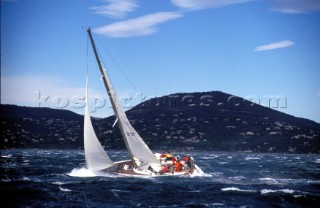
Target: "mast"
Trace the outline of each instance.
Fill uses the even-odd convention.
[[[97,62],[99,67],[99,69],[102,75],[103,81],[108,93],[112,107],[117,118],[118,120],[119,118],[118,111],[116,110],[117,108],[115,96],[115,93],[109,80],[103,65],[100,59],[91,33],[91,29],[89,28],[88,27],[87,31],[89,35],[92,46],[95,56]],[[124,135],[124,130],[121,124],[121,122],[119,122],[120,130],[122,135]],[[127,149],[129,149],[127,142],[125,142]],[[133,157],[133,156],[130,151],[129,152],[132,159]]]
[[[139,135],[131,125],[127,117],[121,107],[118,99],[110,81],[108,77],[105,69],[100,59],[91,33],[91,29],[88,27],[87,31],[89,35],[92,46],[100,71],[102,75],[103,81],[109,96],[112,107],[118,121],[119,127],[127,149],[130,153],[131,159],[135,165],[135,167],[152,163],[160,163],[153,154],[152,152]]]
[[[88,27],[87,31],[89,35],[92,46],[95,56],[97,62],[99,67],[99,69],[102,75],[104,83],[105,86],[109,95],[109,97],[114,96],[115,94],[110,81],[109,80],[105,70],[97,52],[95,44],[91,33],[91,29],[89,28]],[[115,101],[114,99],[110,99],[113,109],[117,108],[116,107]],[[118,118],[117,112],[115,110],[116,116]]]

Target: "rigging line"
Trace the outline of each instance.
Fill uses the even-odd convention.
[[[86,105],[89,110],[88,102],[89,103],[88,87],[88,75],[89,71],[88,73],[89,69],[89,46],[88,48],[89,44],[89,38],[87,34],[87,42],[86,51],[87,49],[86,54],[87,52],[86,56],[87,54],[86,60],[87,58],[86,62],[87,60],[86,67],[86,84],[85,99],[85,107]]]
[[[101,55],[97,47],[96,50],[100,58],[100,62],[101,61],[104,68],[104,70],[109,78],[110,77],[110,73],[109,75],[108,70],[106,70],[106,67],[104,62],[102,58],[101,60]],[[112,81],[112,80],[109,79],[109,80],[111,83],[113,87],[115,92],[117,91],[115,90],[116,88]],[[100,71],[98,67],[96,67],[97,71],[96,69],[97,74],[101,74],[100,73]],[[98,75],[99,79],[99,83],[101,84],[102,76],[100,76]],[[97,39],[102,48],[106,51],[103,46],[99,40],[100,39]],[[101,85],[100,86],[101,88]]]
[[[100,61],[102,62],[104,69],[104,70],[109,78],[110,76],[110,75],[107,70],[103,59],[100,58]],[[112,80],[109,79],[109,80],[111,83],[113,87],[114,93],[118,94],[117,93],[116,87],[113,83]],[[136,88],[133,85],[130,81],[125,75],[123,71],[123,74],[126,78],[129,83],[130,83],[133,88],[134,88],[135,92],[137,92]],[[98,38],[98,41],[100,45],[104,50],[107,54],[109,54],[103,46],[99,40]],[[100,83],[99,81],[100,84],[100,88],[101,88],[102,76],[100,76],[100,81],[99,79]],[[96,70],[97,69],[96,71],[99,75],[99,69],[97,66]],[[101,57],[101,55],[98,49],[97,52],[99,56],[100,57]],[[110,100],[109,95],[107,99],[108,100]],[[114,63],[116,63],[113,58]],[[112,57],[111,55],[108,56]],[[116,66],[120,67],[119,65]],[[105,97],[105,94],[104,95]]]
[[[89,42],[89,38],[87,34],[87,49],[86,47],[87,51],[86,50],[87,54],[87,63],[86,74],[88,78],[88,74],[89,62],[89,46],[88,48]]]
[[[102,48],[108,55],[115,64],[120,70],[120,71],[125,78],[131,86],[135,91],[135,92],[139,92],[138,91],[131,81],[130,80],[126,74],[123,70],[121,66],[120,66],[109,52],[105,49],[103,45],[98,38],[98,41]]]

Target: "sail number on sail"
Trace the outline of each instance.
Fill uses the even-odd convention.
[[[135,136],[135,133],[133,132],[126,132],[127,136]]]

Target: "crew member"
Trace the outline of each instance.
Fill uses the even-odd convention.
[[[160,156],[160,158],[165,158],[166,156],[165,152],[164,154],[163,152]]]
[[[171,160],[172,162],[173,155],[169,154],[171,153],[169,151],[166,155],[166,161],[170,161]]]
[[[167,165],[163,166],[163,167],[161,171],[162,175],[163,174],[169,171],[169,169]]]
[[[183,160],[186,164],[188,161],[188,156],[185,156],[183,159]]]
[[[175,170],[176,172],[180,172],[182,167],[182,165],[180,161],[181,160],[177,160],[175,164]]]
[[[187,164],[189,172],[189,173],[193,173],[195,168],[194,161],[193,159],[189,154]]]

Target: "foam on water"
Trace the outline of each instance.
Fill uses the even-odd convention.
[[[272,193],[281,192],[289,194],[291,194],[295,193],[295,190],[289,189],[282,189],[278,190],[268,189],[263,189],[259,192],[261,192],[261,194],[267,194]]]
[[[9,158],[13,156],[9,154],[10,155],[1,155],[1,157],[5,158]]]
[[[209,157],[205,156],[200,159],[202,159],[207,160],[215,158],[213,157]]]
[[[256,157],[251,157],[249,156],[244,159],[246,160],[260,160],[262,158]]]
[[[59,186],[60,191],[67,192],[73,191],[72,190],[60,187]]]
[[[213,175],[205,173],[194,173],[191,175],[185,175],[186,178],[186,176],[191,177],[213,177]]]
[[[266,178],[259,178],[260,181],[265,181],[266,183],[277,184],[279,183],[276,179],[268,177],[264,177]]]
[[[233,177],[229,177],[229,179],[241,180],[247,178],[243,176],[235,176]]]
[[[227,191],[242,192],[257,192],[254,190],[246,190],[235,187],[228,187],[220,189],[223,191]]]
[[[84,168],[77,168],[73,169],[70,173],[66,174],[73,177],[96,177],[100,176],[107,177],[117,177],[117,175],[111,174],[106,173],[97,171],[93,171],[83,167]]]
[[[25,181],[31,181],[31,179],[27,177],[23,177],[22,180]]]
[[[67,184],[62,182],[56,181],[58,182],[52,182],[52,184],[57,185],[62,185]]]

